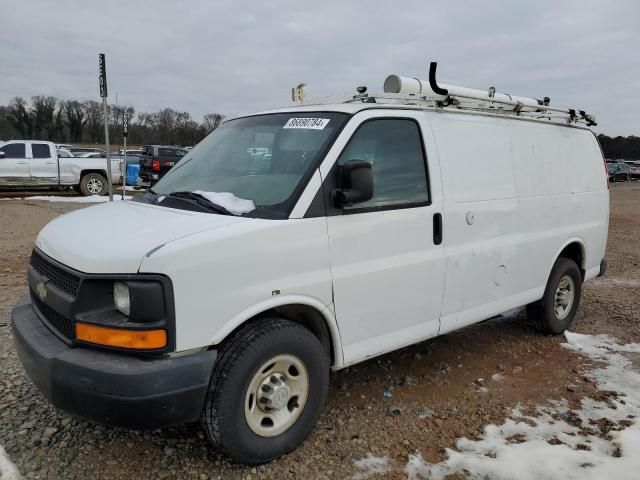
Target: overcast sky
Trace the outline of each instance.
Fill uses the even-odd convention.
[[[199,121],[204,113],[215,112],[231,115],[290,104],[290,87],[305,81],[310,96],[353,92],[355,85],[368,85],[370,91],[381,91],[384,78],[390,73],[426,79],[428,60],[439,60],[439,82],[484,89],[494,84],[499,92],[535,97],[550,96],[553,105],[574,107],[595,113],[599,123],[596,130],[611,135],[640,135],[640,0],[514,1],[334,1],[187,1],[0,0],[0,104],[6,104],[14,96],[52,95],[64,99],[97,99],[97,53],[106,52],[110,101],[133,106],[139,111],[153,111],[167,106],[190,113]]]

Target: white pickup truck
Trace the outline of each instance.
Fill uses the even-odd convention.
[[[60,157],[57,152],[53,142],[41,141],[13,140],[5,142],[0,142],[0,189],[62,188],[67,187],[73,187],[84,195],[103,195],[107,193],[107,164],[106,158],[92,158]],[[120,160],[111,160],[112,179],[114,183],[119,183],[121,176]]]

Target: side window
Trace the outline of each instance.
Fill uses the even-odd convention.
[[[366,202],[356,204],[352,207],[345,207],[357,209],[429,202],[429,192],[427,182],[426,163],[418,123],[409,119],[380,119],[366,122],[356,131],[338,160],[338,166],[352,160],[365,160],[371,163],[374,185],[373,198]]]
[[[173,149],[159,148],[158,151],[158,156],[177,156],[177,150]]]
[[[31,143],[32,155],[33,158],[50,158],[51,156],[49,145],[45,144]]]
[[[26,158],[25,149],[25,143],[13,143],[9,144],[0,147],[0,151],[3,151],[5,154],[5,158],[18,158],[22,159]]]

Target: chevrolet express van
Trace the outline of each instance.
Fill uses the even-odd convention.
[[[399,90],[376,97],[363,92],[344,103],[294,106],[229,120],[184,156],[154,187],[131,201],[103,204],[65,214],[49,223],[37,236],[28,271],[29,294],[12,311],[13,332],[20,359],[33,382],[56,407],[96,422],[139,429],[159,427],[200,420],[211,442],[234,460],[246,464],[261,464],[294,449],[313,429],[327,397],[330,372],[526,305],[530,320],[544,333],[561,334],[574,322],[584,282],[604,273],[609,204],[606,169],[595,135],[583,124],[591,117],[571,110],[559,121],[545,100],[530,107],[519,100],[500,99],[496,93],[465,108],[471,95],[432,89],[425,94]]]

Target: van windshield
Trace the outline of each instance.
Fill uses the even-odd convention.
[[[255,208],[242,213],[248,216],[267,218],[286,218],[316,166],[318,159],[333,141],[348,116],[344,114],[332,112],[304,112],[271,114],[240,118],[226,122],[185,155],[153,188],[153,192],[159,195],[168,195],[174,192],[193,192],[211,198],[230,198],[253,202]]]

